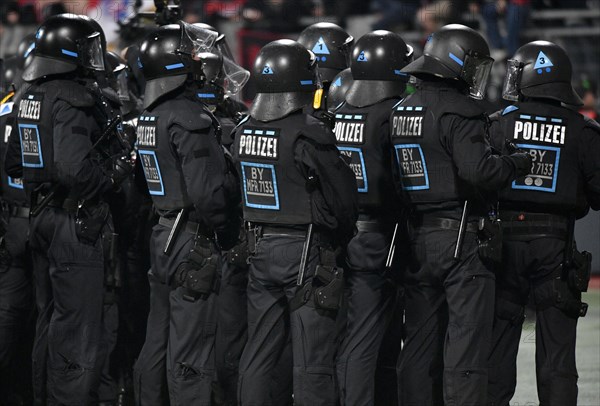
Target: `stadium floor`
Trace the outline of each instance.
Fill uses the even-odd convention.
[[[579,320],[578,327],[578,337],[576,353],[579,377],[579,389],[578,406],[600,406],[600,289],[595,288],[584,294],[583,301],[589,304],[588,316]],[[518,364],[518,382],[515,395],[510,403],[511,406],[532,406],[538,404],[535,380],[534,356],[535,350],[535,322],[531,320],[525,321],[519,349]]]

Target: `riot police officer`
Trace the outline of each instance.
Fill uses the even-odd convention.
[[[237,401],[237,390],[239,361],[247,339],[247,299],[246,292],[248,279],[247,246],[245,229],[242,224],[239,241],[233,248],[223,253],[223,264],[217,310],[217,327],[215,348],[217,380],[220,390],[217,399],[225,405],[235,405]],[[246,106],[234,98],[249,79],[250,73],[235,64],[235,60],[229,49],[225,36],[208,24],[196,23],[195,26],[217,32],[217,42],[224,51],[222,58],[213,61],[210,76],[214,79],[205,81],[197,94],[198,99],[204,102],[217,119],[221,128],[221,144],[231,152],[233,129],[247,112]],[[235,89],[224,85],[231,80],[235,81]],[[241,205],[238,210],[241,216]]]
[[[573,238],[574,220],[587,214],[589,208],[600,210],[600,125],[567,107],[582,105],[581,100],[571,86],[572,74],[571,61],[564,50],[552,42],[536,41],[522,46],[508,62],[503,97],[515,103],[492,115],[491,135],[497,147],[502,148],[507,140],[528,152],[532,158],[532,165],[526,173],[500,192],[500,213],[504,238],[502,271],[497,276],[495,313],[488,393],[488,405],[508,405],[516,387],[516,361],[524,314],[524,308],[532,294],[536,310],[536,365],[537,389],[540,405],[577,405],[577,371],[575,361],[576,329],[578,318],[584,316],[588,305],[581,302],[581,292],[586,291],[589,278],[591,255],[577,251]]]
[[[529,154],[521,153],[501,157],[493,155],[486,139],[486,123],[482,108],[471,98],[482,99],[492,62],[487,43],[476,31],[461,25],[447,25],[431,35],[425,46],[423,55],[402,70],[420,80],[416,92],[394,107],[390,121],[390,130],[399,176],[399,188],[412,212],[409,227],[411,263],[405,277],[405,339],[398,366],[399,403],[405,405],[460,404],[485,404],[487,377],[487,361],[493,316],[494,274],[479,255],[477,234],[479,217],[488,225],[490,205],[486,191],[500,188],[528,170],[530,165]]]
[[[380,345],[398,302],[398,290],[390,275],[385,275],[391,268],[389,256],[395,228],[394,224],[399,223],[397,205],[392,177],[392,159],[389,132],[390,111],[400,100],[410,76],[400,71],[412,60],[413,49],[406,44],[398,34],[381,30],[366,34],[358,40],[354,47],[351,63],[352,82],[345,96],[345,101],[335,112],[335,133],[338,148],[348,159],[356,177],[359,202],[358,232],[347,246],[346,300],[348,304],[346,329],[337,363],[337,372],[341,400],[344,405],[363,405],[374,404],[376,393],[380,399],[386,396],[382,387],[376,388],[375,376]],[[394,364],[391,384],[383,386],[395,388],[396,384]],[[397,359],[401,337],[397,338],[395,355]]]
[[[0,166],[2,174],[0,181],[0,396],[6,403],[31,403],[26,394],[31,392],[30,384],[31,376],[30,356],[32,336],[29,332],[30,318],[32,307],[31,270],[31,256],[27,246],[29,219],[29,203],[23,187],[22,179],[9,177],[4,170],[4,162],[9,139],[16,133],[16,84],[21,83],[22,67],[31,39],[25,38],[20,45],[16,56],[7,60],[2,67],[0,94],[0,134],[4,135],[0,142]]]
[[[309,108],[313,109],[312,114],[319,118],[325,118],[326,122],[331,121],[325,113],[329,108],[327,100],[328,91],[331,84],[336,75],[343,70],[349,68],[350,53],[354,42],[354,38],[338,25],[327,22],[319,22],[311,25],[303,30],[298,38],[298,42],[310,50],[315,54],[321,76],[321,80],[323,88],[317,92],[314,102]]]
[[[197,94],[204,81],[211,79],[205,66],[222,57],[215,42],[217,33],[181,23],[162,27],[147,37],[140,46],[140,61],[146,82],[144,111],[138,119],[137,148],[154,206],[160,215],[159,223],[154,228],[151,243],[151,269],[149,273],[151,300],[145,344],[135,365],[134,375],[137,403],[147,405],[169,404],[174,405],[210,405],[211,389],[215,368],[214,350],[216,323],[216,301],[221,263],[220,249],[229,249],[238,236],[240,223],[234,211],[240,200],[235,174],[231,173],[218,139],[217,128],[204,104],[198,100]]]
[[[342,293],[342,271],[337,267],[335,248],[350,238],[356,219],[356,184],[353,173],[344,162],[335,146],[335,136],[322,122],[303,111],[320,87],[315,55],[294,40],[279,40],[266,45],[259,54],[253,70],[258,90],[248,119],[240,123],[235,132],[233,152],[242,181],[244,220],[249,224],[250,269],[248,291],[248,341],[240,362],[239,400],[241,405],[274,405],[272,372],[285,345],[287,337],[291,337],[293,352],[293,379],[294,405],[336,405],[334,366],[336,347],[336,317]]]
[[[333,79],[328,90],[327,94],[327,98],[328,104],[327,108],[329,112],[334,112],[345,100],[345,96],[353,81],[351,70],[350,68],[347,68],[337,74]]]
[[[5,167],[9,176],[23,178],[25,189],[32,203],[30,234],[38,315],[33,356],[34,390],[35,402],[39,404],[88,404],[95,401],[104,360],[103,314],[106,238],[112,234],[110,212],[104,198],[129,170],[128,162],[107,155],[104,145],[111,129],[89,89],[94,87],[94,72],[104,70],[103,34],[97,24],[87,17],[63,13],[49,19],[37,30],[32,60],[25,67],[23,79],[31,84],[19,101],[15,137],[10,137]]]

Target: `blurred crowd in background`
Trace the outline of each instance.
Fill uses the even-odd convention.
[[[600,39],[600,0],[203,0],[180,0],[183,18],[187,22],[206,22],[227,35],[229,43],[240,64],[250,69],[261,46],[271,41],[282,38],[295,38],[304,27],[319,21],[336,22],[356,38],[372,30],[384,29],[396,32],[415,47],[417,57],[429,34],[444,24],[461,23],[481,31],[487,38],[498,66],[487,93],[490,112],[501,106],[500,89],[502,81],[503,61],[512,55],[519,46],[531,39],[542,37],[563,46],[575,62],[575,86],[586,103],[581,112],[598,120],[598,73],[600,69],[600,53],[597,44]],[[0,57],[5,58],[14,54],[19,41],[27,34],[35,31],[38,24],[50,15],[66,12],[86,14],[100,22],[107,36],[110,49],[118,52],[139,41],[155,24],[153,20],[154,0],[20,0],[2,2],[0,6]],[[244,93],[244,99],[249,102],[254,94],[251,82]]]

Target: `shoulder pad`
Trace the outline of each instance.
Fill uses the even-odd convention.
[[[304,125],[300,129],[301,135],[312,140],[324,145],[335,145],[336,141],[335,136],[331,129],[322,121],[316,118],[311,115],[305,115],[305,121]]]
[[[584,120],[584,124],[586,128],[589,128],[594,131],[600,135],[600,123],[588,117],[584,116],[583,115]]]
[[[75,107],[90,107],[94,105],[95,101],[90,91],[82,85],[71,81],[63,80],[53,80],[47,83],[47,91],[50,98],[54,97],[56,99],[64,101]]]
[[[202,106],[196,103],[190,101],[185,103],[174,103],[169,106],[170,114],[170,119],[169,126],[175,124],[191,132],[203,130],[212,127],[212,119],[203,111]]]
[[[481,106],[473,100],[465,97],[454,101],[451,103],[445,105],[442,114],[452,114],[467,118],[470,118],[484,115],[485,112],[483,107]]]

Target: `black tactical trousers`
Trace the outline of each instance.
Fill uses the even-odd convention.
[[[266,234],[258,240],[255,253],[251,258],[248,289],[248,343],[244,349],[240,363],[239,401],[242,406],[279,406],[276,393],[281,383],[273,372],[278,364],[290,335],[293,349],[293,383],[294,405],[299,406],[337,405],[337,398],[334,369],[337,343],[336,312],[316,309],[312,296],[307,303],[291,313],[288,303],[295,295],[297,288],[296,284],[304,237],[297,235]],[[311,279],[318,261],[317,237],[315,239],[307,263],[307,282]]]
[[[97,400],[100,372],[104,361],[101,348],[103,337],[104,261],[101,237],[93,244],[80,242],[76,233],[75,216],[61,208],[48,207],[31,221],[30,238],[33,260],[34,283],[38,316],[33,354],[33,375],[35,402],[40,405],[87,405]]]
[[[227,258],[225,254],[218,300],[218,310],[217,337],[215,346],[217,375],[219,384],[222,391],[223,403],[227,405],[237,405],[237,392],[239,361],[247,339],[247,301],[248,267],[240,267],[227,262]]]
[[[479,259],[475,233],[466,232],[460,260],[456,262],[453,257],[457,234],[455,230],[446,230],[430,226],[421,226],[410,229],[411,264],[405,278],[405,342],[398,361],[399,404],[403,406],[454,405],[485,405],[488,375],[487,362],[490,346],[494,304],[494,274]]]
[[[347,258],[349,268],[345,276],[345,297],[347,304],[346,326],[336,367],[342,405],[375,405],[376,396],[383,404],[390,405],[390,394],[384,391],[397,385],[395,367],[390,375],[389,370],[377,372],[380,368],[379,351],[395,311],[402,310],[397,308],[399,293],[397,286],[388,276],[384,276],[384,269],[390,246],[391,234],[380,232],[360,232],[349,242]],[[386,342],[396,348],[385,348],[386,354],[396,360],[400,349],[401,337]],[[381,377],[384,381],[375,381]]]
[[[208,298],[191,301],[186,299],[182,287],[170,286],[178,266],[185,260],[194,243],[194,235],[184,229],[179,233],[170,256],[162,254],[171,229],[159,224],[154,227],[151,242],[151,258],[152,268],[149,274],[150,289],[151,293],[146,339],[134,369],[134,383],[137,405],[166,405],[177,406],[197,405],[206,406],[211,404],[211,387],[215,374],[215,359],[216,309],[217,295],[213,292]]]
[[[506,406],[514,394],[516,385],[516,371],[517,355],[524,318],[524,308],[531,293],[537,307],[536,316],[536,368],[538,397],[541,406],[575,406],[577,402],[577,372],[575,360],[576,331],[577,319],[568,315],[554,305],[556,296],[554,283],[566,283],[556,279],[560,274],[560,265],[563,261],[565,241],[558,238],[540,238],[529,241],[513,241],[504,239],[504,266],[498,276],[492,352],[490,358],[490,373],[488,389],[488,405]]]
[[[30,391],[31,369],[30,357],[31,343],[29,329],[31,311],[33,307],[30,270],[31,266],[30,252],[27,248],[29,222],[28,218],[10,217],[8,221],[3,248],[8,256],[3,258],[3,263],[0,263],[0,400],[8,403],[20,396],[25,405],[30,402],[24,393]]]

